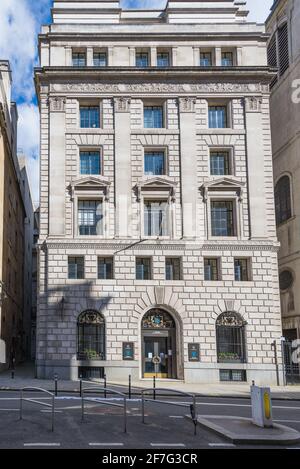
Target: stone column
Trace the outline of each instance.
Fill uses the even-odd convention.
[[[215,50],[215,65],[217,66],[221,66],[222,58],[222,52],[220,47],[216,47]]]
[[[251,96],[245,98],[245,117],[247,148],[248,181],[249,201],[250,223],[250,235],[252,239],[259,238],[266,238],[266,221],[265,180],[264,157],[263,131],[262,112],[262,97]]]
[[[89,47],[87,49],[87,66],[89,66],[89,67],[93,66],[93,48]]]
[[[131,236],[130,207],[131,209],[131,194],[132,190],[131,185],[131,133],[130,110],[130,103],[131,101],[129,97],[120,97],[114,99],[115,125],[115,190],[116,218],[115,222],[117,238],[127,238]]]
[[[152,67],[155,67],[157,64],[157,48],[155,47],[151,47],[151,59],[150,63]]]
[[[49,235],[60,236],[64,236],[65,232],[65,194],[66,190],[65,173],[65,153],[66,149],[65,138],[65,98],[61,97],[51,97],[49,100],[49,110],[50,114],[49,121],[49,191]]]
[[[196,214],[197,192],[197,163],[196,140],[196,122],[194,110],[196,98],[190,97],[183,98],[179,98],[180,132],[180,147],[181,169],[181,180],[183,223],[183,237],[190,239],[196,237]]]

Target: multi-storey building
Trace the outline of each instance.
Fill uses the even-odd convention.
[[[269,85],[277,72],[267,66],[267,37],[264,26],[248,23],[244,1],[185,2],[170,0],[163,11],[121,9],[118,1],[54,1],[52,24],[43,27],[39,40],[41,64],[35,74],[41,114],[41,171],[38,310],[37,321],[37,368],[39,377],[53,377],[55,372],[62,378],[106,374],[108,379],[149,378],[153,376],[196,382],[241,381],[255,379],[257,383],[275,383],[276,375],[272,342],[281,339],[281,323],[277,261],[278,244],[276,235],[269,112]]]
[[[9,63],[5,61],[0,61],[0,369],[4,369],[17,363],[26,358],[26,347],[29,347],[30,333],[27,325],[30,312],[31,280],[30,263],[27,262],[31,255],[32,237],[30,233],[30,225],[33,218],[32,205],[25,167],[20,168],[17,153],[17,121],[18,117],[16,105],[11,99],[11,73]]]
[[[281,296],[281,304],[283,320],[283,335],[289,342],[300,338],[300,229],[299,225],[300,217],[299,187],[300,175],[300,161],[299,157],[300,139],[300,45],[299,35],[300,19],[300,2],[292,0],[279,0],[274,2],[271,13],[266,24],[270,38],[268,44],[268,56],[270,65],[278,68],[278,73],[272,83],[271,102],[271,120],[275,189],[277,232],[280,243],[279,260],[279,272]]]

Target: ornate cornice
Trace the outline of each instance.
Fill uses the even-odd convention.
[[[262,97],[260,96],[248,96],[250,97],[245,97],[245,111],[248,113],[261,113],[262,109]]]
[[[65,98],[56,96],[56,97],[53,96],[49,98],[49,104],[50,112],[65,112],[65,105],[66,101]]]
[[[131,97],[118,97],[114,99],[114,101],[115,111],[121,113],[126,113],[130,112]]]

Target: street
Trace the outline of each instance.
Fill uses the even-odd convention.
[[[188,449],[245,448],[246,446],[234,445],[213,433],[202,428],[198,424],[197,435],[194,435],[194,426],[191,420],[184,417],[190,414],[189,399],[182,397],[166,397],[162,399],[182,405],[172,405],[164,403],[146,402],[145,407],[145,424],[142,423],[141,404],[141,398],[134,396],[132,400],[128,400],[127,417],[127,433],[124,433],[124,417],[123,408],[107,404],[122,404],[122,400],[109,396],[105,404],[101,404],[94,402],[85,402],[85,420],[81,422],[81,400],[78,395],[65,393],[55,398],[55,419],[54,432],[51,431],[51,408],[23,401],[23,420],[19,420],[19,410],[20,406],[19,391],[1,391],[0,396],[0,448],[60,448],[64,449],[77,448],[104,448],[125,449],[129,448],[158,449]],[[198,397],[197,402],[197,409],[198,415],[222,415],[246,417],[251,418],[251,408],[249,399],[205,398]],[[275,423],[280,423],[300,431],[300,401],[293,401],[273,400],[273,415]],[[50,404],[49,398],[38,394],[28,393],[37,401]],[[291,446],[300,450],[300,444]],[[247,446],[252,449],[258,446]]]

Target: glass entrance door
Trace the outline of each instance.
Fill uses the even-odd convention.
[[[171,362],[172,357],[168,355],[168,337],[144,337],[144,377],[146,378],[155,376],[158,378],[169,378],[169,371],[171,368]]]

